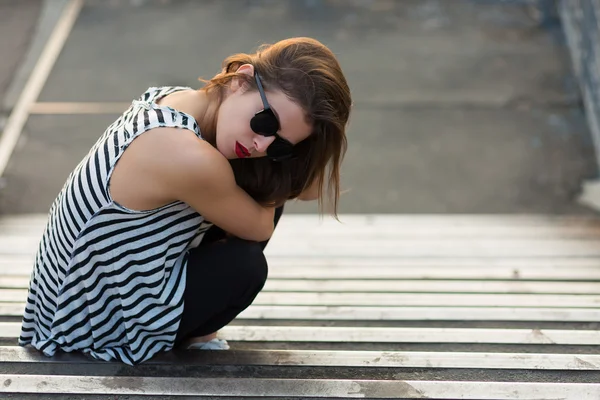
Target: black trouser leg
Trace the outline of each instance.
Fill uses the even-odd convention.
[[[250,305],[263,287],[268,273],[268,267],[263,251],[268,242],[255,242],[234,238],[227,238],[222,230],[214,226],[215,230],[207,232],[205,239],[199,247],[191,250],[188,259],[185,291],[184,296],[184,309],[176,341],[179,343],[189,337],[203,336],[215,332],[225,326]],[[276,225],[283,212],[283,207],[276,209],[275,220]]]

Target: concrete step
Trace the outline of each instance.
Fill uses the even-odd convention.
[[[0,393],[9,398],[129,398],[175,398],[205,396],[212,398],[416,398],[511,399],[552,398],[597,399],[600,394],[600,252],[600,218],[579,216],[515,215],[340,215],[341,222],[312,215],[284,215],[266,251],[271,277],[253,304],[219,334],[231,343],[231,351],[172,351],[136,367],[92,360],[80,354],[62,354],[51,359],[33,349],[16,346],[28,281],[37,244],[45,223],[45,215],[15,215],[0,217],[0,382]]]

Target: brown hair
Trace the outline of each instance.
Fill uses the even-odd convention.
[[[257,90],[253,76],[234,72],[242,65],[251,64],[259,74],[266,90],[280,90],[289,98],[301,106],[313,130],[308,138],[295,146],[296,159],[274,162],[266,157],[230,160],[238,185],[248,192],[255,200],[264,205],[281,205],[287,200],[297,197],[314,182],[318,185],[319,210],[323,212],[324,184],[327,179],[327,192],[332,214],[336,217],[340,191],[340,167],[348,146],[345,131],[351,108],[351,96],[349,87],[335,55],[324,45],[315,39],[302,37],[283,40],[271,45],[261,45],[255,54],[233,54],[223,61],[222,71],[207,82],[203,89],[207,94],[216,96],[219,105],[223,97],[224,90],[234,77],[242,79],[251,90]],[[216,120],[209,129],[215,129]]]

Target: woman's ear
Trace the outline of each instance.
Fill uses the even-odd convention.
[[[236,77],[231,80],[231,91],[234,92],[240,89],[246,89],[247,84],[245,80]],[[242,64],[236,71],[236,73],[252,76],[254,75],[254,66],[251,64]]]
[[[243,64],[238,68],[236,72],[239,73],[248,74],[246,75],[253,76],[254,74],[254,66],[251,64]]]

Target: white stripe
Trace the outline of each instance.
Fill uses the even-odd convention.
[[[477,242],[473,241],[466,244],[462,242],[427,242],[412,243],[399,240],[393,241],[381,241],[369,242],[367,247],[364,240],[359,240],[344,242],[339,245],[325,242],[311,242],[295,241],[283,242],[274,240],[265,250],[266,256],[307,257],[360,257],[365,258],[390,257],[531,257],[565,256],[576,257],[600,257],[600,241],[596,241],[568,243],[557,241],[540,246],[531,243],[531,246],[522,245],[515,242],[515,246],[500,246],[497,241]]]
[[[345,225],[337,227],[333,226],[295,226],[292,222],[285,225],[278,225],[274,233],[275,238],[293,239],[297,238],[304,239],[317,237],[335,241],[361,237],[372,239],[390,238],[406,240],[472,239],[488,238],[503,241],[517,239],[539,241],[562,239],[598,239],[600,235],[600,227],[597,223],[590,226],[550,226],[541,228],[524,226],[520,227],[507,226],[503,227],[488,227],[461,226],[457,227],[447,226],[421,226],[417,225],[413,227],[391,226],[377,226]]]
[[[361,292],[353,293],[305,292],[260,292],[254,301],[252,305],[295,306],[301,305],[344,306],[388,306],[405,307],[409,306],[476,307],[491,307],[495,308],[502,307],[533,308],[538,307],[547,309],[554,308],[562,309],[575,308],[600,308],[600,296],[586,295],[571,295],[511,294],[472,294],[458,293],[454,294],[422,293],[408,293],[410,294]],[[0,276],[0,287],[11,287],[15,289],[0,289],[0,302],[23,302],[27,295],[27,288],[29,284],[29,277],[6,277]]]
[[[288,398],[313,398],[317,397],[338,398],[414,398],[445,399],[452,398],[490,400],[504,399],[508,400],[535,399],[559,399],[597,400],[600,395],[600,385],[584,383],[481,382],[459,381],[404,381],[400,380],[300,379],[234,378],[181,378],[105,376],[15,375],[2,374],[0,378],[5,383],[0,388],[1,393],[34,393],[108,395],[138,395],[142,393],[147,396],[198,396],[246,398],[251,397]]]
[[[542,321],[565,322],[600,322],[600,309],[567,309],[488,307],[398,307],[340,306],[265,306],[255,305],[248,308],[239,315],[238,319],[325,320],[355,320],[374,321],[431,320],[442,321],[446,320],[457,321],[467,320],[478,321]]]
[[[342,292],[346,291],[367,292],[415,292],[462,293],[472,292],[483,293],[545,293],[568,294],[600,294],[600,282],[546,282],[524,281],[469,281],[405,280],[316,280],[309,279],[301,280],[290,280],[268,279],[264,287],[263,291],[286,291],[291,292],[295,291],[310,292]]]
[[[483,280],[556,280],[560,281],[577,280],[600,281],[600,262],[593,259],[573,259],[573,262],[550,261],[533,259],[528,263],[508,259],[502,260],[490,260],[487,264],[483,261],[467,259],[463,261],[448,260],[400,259],[351,260],[347,259],[308,259],[300,260],[291,258],[269,257],[269,277],[273,279],[401,279],[434,280],[456,279]],[[29,276],[34,263],[34,252],[27,254],[0,254],[0,275],[16,275]]]
[[[320,218],[318,214],[296,214],[284,213],[281,219],[281,226],[306,227],[310,228],[328,226],[344,228],[351,225],[372,226],[403,226],[407,229],[412,229],[416,223],[421,226],[428,225],[436,229],[446,226],[453,229],[468,226],[480,226],[493,228],[513,226],[517,229],[529,228],[542,229],[562,229],[563,224],[566,228],[574,226],[587,227],[599,226],[600,221],[598,217],[591,216],[536,214],[519,215],[513,214],[390,214],[365,213],[361,214],[339,214],[340,222],[330,217]],[[0,223],[28,221],[34,223],[38,223],[46,218],[46,214],[42,213],[33,214],[4,215],[0,217]]]
[[[564,241],[554,241],[543,244],[530,242],[514,243],[510,246],[502,246],[496,241],[469,241],[468,245],[461,242],[446,241],[442,242],[414,242],[398,240],[382,240],[371,243],[364,240],[349,240],[344,242],[332,243],[325,241],[308,241],[297,240],[285,242],[273,239],[264,252],[268,259],[279,258],[291,258],[300,263],[305,259],[313,263],[317,259],[326,262],[343,258],[355,258],[367,263],[365,259],[388,258],[400,259],[406,258],[484,258],[567,257],[594,257],[593,261],[587,261],[587,263],[598,263],[600,259],[600,241],[580,241],[571,243]],[[0,243],[0,253],[4,254],[25,255],[35,253],[40,236],[31,236],[21,237],[2,236]],[[74,208],[72,212],[80,226],[83,222]],[[69,195],[69,203],[79,200],[73,198]],[[498,261],[489,259],[488,262],[493,263]],[[82,207],[84,215],[88,212]],[[455,261],[460,264],[460,259]],[[424,263],[425,259],[419,262]]]
[[[234,341],[286,341],[309,342],[338,342],[409,343],[470,343],[493,344],[551,344],[574,345],[600,345],[600,331],[570,330],[490,329],[446,328],[406,328],[348,327],[264,326],[233,326],[229,325],[219,331],[222,338]]]
[[[220,337],[233,341],[297,342],[374,343],[469,343],[492,344],[546,344],[569,345],[600,345],[600,331],[592,330],[516,329],[450,328],[419,328],[354,327],[271,326],[230,325],[219,330]],[[19,336],[21,324],[14,322],[0,322],[0,338],[13,338]]]
[[[527,295],[540,294],[587,295],[600,295],[600,282],[554,282],[518,281],[475,281],[443,280],[348,280],[340,279],[334,280],[298,279],[268,279],[262,292],[310,292],[329,293],[344,292],[377,293],[387,292],[392,293],[461,293],[498,294],[498,299],[503,294],[523,294]],[[25,283],[25,276],[20,277],[3,277],[0,281],[4,287],[22,287]],[[598,301],[598,297],[594,296],[585,301],[588,306],[594,306]],[[134,254],[126,257],[130,260],[139,259],[139,255]],[[574,296],[568,298],[576,302]],[[540,304],[536,299],[533,304]],[[545,305],[550,307],[550,303]]]
[[[342,241],[335,243],[330,241],[306,240],[297,240],[284,241],[273,239],[266,248],[265,253],[267,257],[310,258],[318,257],[325,260],[329,258],[356,257],[368,258],[387,257],[403,258],[412,257],[537,257],[564,256],[590,257],[600,258],[600,241],[585,241],[569,242],[564,240],[543,242],[513,242],[509,245],[503,245],[494,240],[488,241],[469,241],[467,245],[462,241],[422,241],[416,242],[384,239],[368,243],[361,239]],[[0,242],[0,253],[13,254],[30,254],[35,251],[39,240],[39,236],[33,236],[23,237],[3,236]],[[84,188],[70,189],[69,203],[76,202],[80,203],[84,218],[88,212],[79,198],[79,194],[74,195],[78,198],[73,199],[70,194],[82,192]],[[82,226],[83,222],[74,208],[73,213],[77,219],[76,223]]]
[[[475,236],[481,238],[487,235],[517,237],[521,234],[534,238],[561,238],[565,235],[586,236],[589,232],[593,232],[592,238],[600,233],[600,219],[596,217],[556,216],[528,216],[506,215],[491,216],[485,215],[478,216],[450,214],[432,216],[425,214],[410,215],[400,214],[340,214],[341,223],[327,217],[320,220],[317,214],[290,214],[284,213],[275,232],[275,237],[279,236],[319,234],[342,234],[358,232],[364,230],[385,236],[392,235],[405,235],[413,238],[421,236],[434,237],[441,235],[451,237]],[[46,214],[25,214],[23,215],[7,215],[0,217],[0,227],[13,224],[35,227],[45,224]]]
[[[365,306],[286,306],[264,305],[259,303],[251,306],[237,316],[238,320],[253,320],[257,319],[276,320],[327,320],[398,321],[461,321],[465,320],[478,321],[533,321],[556,322],[600,322],[600,310],[596,309],[561,308],[557,309],[539,308],[481,307],[425,307],[405,306],[387,307]],[[21,316],[23,312],[25,303],[21,302],[14,302],[0,303],[0,312],[6,316]],[[108,312],[112,309],[110,305],[101,305]]]
[[[600,308],[600,296],[574,295],[535,295],[527,294],[523,295],[505,294],[446,294],[412,293],[408,294],[386,293],[310,293],[261,292],[254,301],[254,305],[343,305],[366,306],[434,306],[457,307],[512,307],[577,308]]]
[[[421,280],[425,279],[442,280],[448,279],[501,280],[600,280],[600,266],[593,268],[563,266],[563,268],[542,267],[518,267],[514,268],[501,266],[477,267],[464,266],[458,263],[444,267],[430,266],[420,266],[416,263],[412,265],[398,260],[396,266],[393,259],[388,263],[379,263],[375,261],[355,260],[351,263],[347,262],[331,263],[326,260],[313,260],[307,259],[305,264],[300,260],[285,260],[274,258],[269,258],[269,277],[279,279],[297,279],[301,278],[322,279],[414,279]],[[0,259],[0,269],[2,264]]]
[[[281,226],[293,223],[295,227],[333,226],[342,228],[347,225],[376,226],[402,226],[410,230],[416,225],[437,227],[444,226],[459,227],[463,226],[498,227],[530,227],[571,226],[575,225],[582,226],[592,226],[598,222],[598,218],[587,216],[540,214],[528,214],[524,215],[512,214],[461,214],[457,213],[449,214],[383,214],[372,213],[368,214],[339,214],[339,222],[328,216],[322,218],[317,214],[284,214],[281,219]]]
[[[302,268],[300,264],[286,268],[286,263],[269,260],[269,278],[274,279],[380,279],[443,280],[523,280],[549,280],[553,281],[584,280],[596,281],[600,279],[600,268],[596,271],[584,268],[564,268],[563,270],[526,268],[513,269],[500,267],[487,269],[479,268],[439,268],[435,267],[407,268],[400,266],[396,268],[390,267],[376,268],[369,262],[360,268],[350,267],[329,266],[325,261],[321,267],[309,266]],[[7,256],[0,256],[0,282],[5,282],[6,286],[0,283],[0,287],[23,287],[23,279],[30,276],[35,257],[19,255]]]
[[[36,101],[71,30],[75,22],[83,4],[83,0],[72,0],[66,7],[47,42],[42,53],[35,66],[12,111],[8,119],[1,138],[0,139],[0,176],[3,174],[14,148],[17,143],[22,130],[27,120],[31,105]]]

